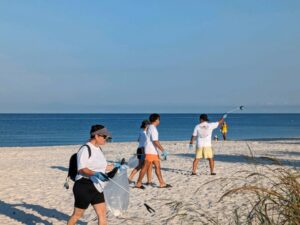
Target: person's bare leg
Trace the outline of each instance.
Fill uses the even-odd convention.
[[[193,162],[193,174],[196,174],[198,165],[199,159],[195,158]]]
[[[150,162],[146,160],[145,161],[139,175],[139,177],[136,183],[136,187],[140,187],[142,186],[142,182],[143,178],[149,167],[150,164],[151,166],[151,162]]]
[[[72,215],[67,223],[67,225],[75,225],[79,219],[83,216],[85,210],[83,209],[78,208],[74,208],[73,214]]]
[[[93,205],[94,208],[96,212],[98,219],[98,225],[107,225],[106,214],[106,207],[105,203],[101,203]]]
[[[226,140],[226,135],[227,134],[223,133],[222,132],[223,140]]]
[[[149,185],[152,181],[152,169],[153,167],[152,162],[149,166],[148,170],[147,171],[147,182]]]
[[[131,182],[133,178],[138,171],[142,168],[144,160],[143,162],[143,160],[139,160],[139,162],[138,166],[134,168],[134,169],[131,173],[128,179],[129,179]]]
[[[209,162],[211,174],[214,173],[214,160],[210,158],[208,160]]]
[[[163,179],[161,171],[160,162],[161,161],[154,161],[153,163],[155,167],[155,172],[160,184],[160,187],[164,187],[166,185]]]
[[[134,168],[131,173],[129,177],[128,178],[129,181],[133,181],[132,180],[134,176],[138,171],[136,168]]]

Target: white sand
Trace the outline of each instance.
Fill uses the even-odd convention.
[[[217,202],[224,192],[222,188],[223,180],[204,184],[217,178],[231,178],[237,171],[246,170],[255,171],[255,165],[246,160],[244,156],[249,156],[249,150],[245,141],[230,141],[224,142],[220,141],[213,144],[216,156],[216,170],[217,176],[208,176],[208,163],[200,162],[199,169],[199,176],[190,176],[193,158],[194,154],[187,150],[187,142],[161,142],[171,153],[167,161],[162,161],[162,171],[165,181],[173,185],[172,189],[160,189],[156,187],[149,187],[145,190],[131,188],[131,198],[128,212],[117,218],[110,213],[108,215],[108,224],[203,224],[199,218],[203,218],[202,214],[211,215],[222,224],[228,224],[229,209],[245,202],[246,197],[229,198],[220,203]],[[63,185],[67,174],[68,161],[71,154],[77,151],[79,146],[60,146],[58,147],[26,147],[0,148],[0,170],[1,174],[0,191],[0,224],[65,224],[73,210],[73,203],[72,182],[69,190],[64,189]],[[257,157],[262,156],[276,157],[282,160],[285,165],[291,163],[299,169],[300,165],[300,139],[292,140],[270,141],[261,142],[255,141],[248,142]],[[107,145],[103,148],[107,159],[113,161],[124,157],[128,159],[135,151],[137,143],[113,143]],[[156,210],[155,215],[151,215],[134,196],[138,196],[146,202]],[[87,211],[83,221],[91,220],[95,216],[91,206]],[[153,182],[158,183],[155,174]],[[95,220],[87,224],[96,224]],[[78,224],[86,224],[85,222],[81,222]]]

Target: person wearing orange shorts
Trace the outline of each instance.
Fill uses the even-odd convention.
[[[151,124],[150,125],[147,130],[147,141],[145,145],[145,162],[139,176],[138,180],[136,184],[136,188],[144,189],[145,188],[142,184],[142,181],[145,174],[148,170],[149,167],[153,164],[155,167],[155,172],[160,184],[161,189],[162,188],[168,188],[172,186],[164,182],[161,171],[160,161],[158,153],[158,150],[162,151],[162,155],[163,157],[167,157],[168,153],[162,146],[159,141],[158,136],[158,132],[156,127],[160,124],[160,115],[158,114],[151,114],[149,118]]]
[[[211,175],[217,175],[214,171],[214,163],[213,156],[214,158],[211,142],[212,134],[213,130],[223,123],[227,115],[225,114],[218,122],[210,123],[208,121],[208,116],[205,114],[201,114],[200,117],[200,124],[196,125],[190,141],[190,148],[192,148],[193,144],[195,138],[197,138],[196,150],[195,154],[195,158],[193,162],[193,168],[192,175],[196,175],[199,160],[203,158],[208,159],[210,167]]]

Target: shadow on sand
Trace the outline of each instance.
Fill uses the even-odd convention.
[[[163,171],[166,171],[175,173],[185,175],[191,175],[191,170],[174,169],[174,168],[161,167],[162,172]]]
[[[230,155],[220,154],[216,154],[214,159],[217,161],[232,163],[243,163],[254,164],[269,165],[273,165],[275,164],[274,160],[271,160],[265,157],[252,157],[245,155]],[[300,160],[291,160],[277,159],[282,165],[287,166],[291,166],[297,168],[299,168],[300,166]],[[173,154],[176,156],[181,157],[194,158],[195,154],[186,154],[180,153],[182,154]]]
[[[53,223],[41,218],[44,217],[53,218],[58,220],[67,222],[69,218],[69,215],[67,215],[54,209],[50,209],[43,207],[39,205],[23,203],[17,204],[10,204],[0,200],[0,214],[4,215],[16,221],[29,225],[42,224],[49,225],[53,224]],[[31,211],[32,211],[36,212],[34,214],[26,212],[19,208],[25,208]],[[82,225],[87,223],[79,221],[80,222],[77,223]]]
[[[60,170],[66,172],[68,172],[68,168],[60,166],[51,166],[52,169],[55,169]]]

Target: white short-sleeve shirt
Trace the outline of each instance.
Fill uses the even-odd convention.
[[[203,122],[195,126],[193,134],[193,136],[197,137],[197,141],[196,146],[197,148],[206,147],[211,147],[211,142],[212,134],[213,130],[217,128],[219,125],[219,123],[217,122],[210,123],[206,122]]]
[[[157,127],[151,124],[148,128],[146,133],[147,135],[147,139],[145,147],[145,154],[151,154],[158,155],[158,151],[156,147],[153,142],[159,140],[159,136],[158,132]]]
[[[77,162],[78,172],[80,169],[87,168],[96,172],[100,172],[105,173],[107,165],[107,162],[105,157],[101,149],[88,142],[89,143],[85,143],[90,147],[91,151],[91,155],[89,158],[88,148],[85,146],[82,147],[77,154]],[[92,177],[91,178],[91,179],[99,192],[102,192],[104,187],[104,182],[100,182]],[[78,173],[75,179],[76,180],[80,180],[83,176],[79,174]]]
[[[147,140],[147,135],[145,130],[143,129],[141,129],[139,135],[139,139],[138,137],[139,144],[138,148],[145,147]]]

